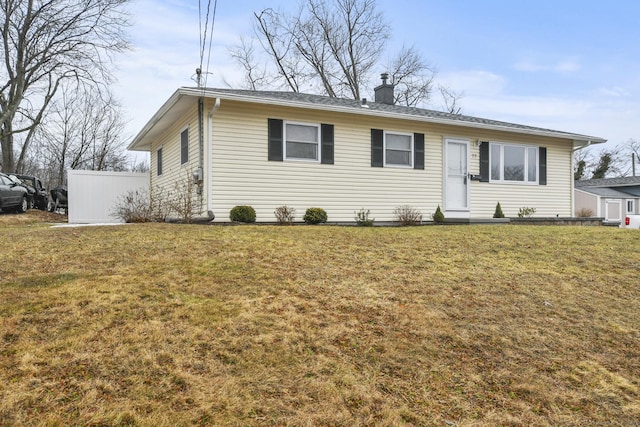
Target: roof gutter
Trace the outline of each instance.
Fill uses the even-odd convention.
[[[147,151],[145,150],[137,150],[135,146],[140,143],[145,136],[162,118],[186,93],[180,88],[174,92],[171,96],[160,108],[140,131],[129,145],[126,150],[137,151]]]
[[[588,147],[593,144],[598,144],[607,142],[605,141],[607,140],[597,141],[588,140],[584,141],[574,140],[574,146],[576,143],[585,142],[582,144],[580,144],[576,146],[575,145],[571,152],[575,152]]]

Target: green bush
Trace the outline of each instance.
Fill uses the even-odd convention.
[[[437,224],[443,224],[445,220],[445,217],[439,205],[438,205],[436,210],[434,214],[433,215],[433,221]]]
[[[501,208],[501,206],[499,202],[498,202],[496,206],[493,218],[505,218],[505,216]]]
[[[230,220],[234,222],[250,223],[254,223],[256,220],[256,213],[253,207],[244,205],[235,206],[235,207],[231,209],[230,214]]]
[[[321,208],[312,207],[307,209],[303,218],[304,222],[308,224],[313,224],[326,223],[328,218],[327,214],[325,210]]]

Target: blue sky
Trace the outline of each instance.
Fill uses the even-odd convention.
[[[392,28],[392,37],[388,45],[389,53],[403,45],[415,46],[438,71],[436,81],[464,94],[461,100],[463,114],[604,137],[613,145],[640,138],[640,4],[636,1],[541,0],[531,1],[496,0],[462,0],[438,1],[378,0],[378,9],[384,13]],[[130,30],[134,50],[118,58],[118,83],[113,87],[130,117],[129,132],[134,136],[178,86],[195,86],[192,78],[199,63],[199,36],[198,1],[189,0],[132,0],[131,9],[133,25]],[[235,85],[240,82],[240,72],[228,55],[227,47],[238,43],[240,35],[252,37],[252,13],[269,7],[293,10],[298,1],[240,1],[218,0],[218,4],[207,86],[226,87],[225,81]],[[435,99],[430,108],[440,108],[440,101]]]

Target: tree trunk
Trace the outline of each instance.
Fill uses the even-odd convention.
[[[7,118],[0,128],[0,141],[2,152],[2,160],[0,166],[0,170],[9,173],[14,172],[15,165],[14,161],[13,138],[11,122],[10,118]]]

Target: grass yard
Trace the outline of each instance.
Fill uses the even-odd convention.
[[[110,227],[51,228],[27,216],[17,224],[14,215],[0,215],[0,425],[283,426],[576,426],[588,425],[639,426],[640,420],[640,237],[639,231],[596,227],[468,226],[377,228],[318,226],[220,226],[147,224]]]

